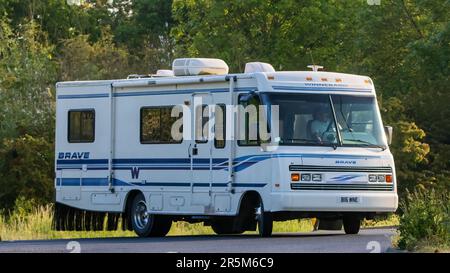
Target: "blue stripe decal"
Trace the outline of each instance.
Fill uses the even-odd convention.
[[[116,97],[142,96],[155,95],[160,95],[183,94],[190,94],[196,92],[203,92],[218,93],[229,92],[229,88],[216,88],[214,89],[188,89],[156,91],[148,91],[130,92],[126,92],[114,93],[113,96]],[[58,95],[57,99],[69,99],[92,98],[108,98],[110,94],[106,93],[101,93],[97,94],[78,94],[62,95]],[[246,92],[255,91],[258,89],[255,87],[242,87],[233,89],[236,92]]]
[[[201,92],[218,93],[229,92],[229,88],[217,88],[215,89],[184,89],[174,90],[152,91],[129,92],[114,93],[114,97],[119,97],[138,96],[159,95],[183,94],[190,94],[196,92]],[[235,88],[234,91],[237,92],[246,92],[255,91],[258,89],[255,87],[244,87],[240,88]]]
[[[107,93],[101,93],[99,94],[83,94],[65,95],[58,95],[57,99],[72,99],[89,98],[105,98],[109,97],[109,94]]]
[[[330,179],[333,181],[346,181],[351,180],[355,178],[363,176],[364,175],[339,175],[341,176],[337,176]]]
[[[138,167],[143,170],[191,170],[190,158],[147,158],[141,159],[138,158],[134,159],[113,159],[113,170],[129,170],[134,167]],[[270,154],[266,155],[253,155],[243,156],[235,159],[233,163],[234,170],[237,172],[252,166],[257,163],[273,158],[313,158],[328,159],[332,158],[343,159],[355,159],[382,158],[379,156],[344,155],[334,154],[329,155],[321,154]],[[81,169],[83,164],[86,164],[88,170],[108,170],[108,159],[75,159],[73,160],[57,160],[57,170],[66,169]],[[193,170],[210,170],[210,158],[198,158],[193,161]],[[212,170],[228,170],[228,160],[225,158],[214,158],[212,161]]]
[[[372,89],[360,88],[349,88],[329,87],[308,87],[288,86],[272,86],[274,90],[285,90],[304,91],[340,91],[359,92],[372,92]]]
[[[108,186],[108,179],[106,178],[57,178],[56,181],[57,186]],[[137,183],[129,183],[119,179],[113,179],[113,186],[152,186],[179,187],[190,187],[192,183],[184,182],[159,182]],[[232,186],[235,187],[264,187],[267,183],[233,183]],[[193,186],[196,187],[208,187],[211,185],[208,183],[194,183]],[[212,187],[227,187],[227,183],[212,183]]]

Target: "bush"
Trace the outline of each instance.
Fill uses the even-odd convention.
[[[33,137],[29,135],[12,139],[5,139],[0,144],[0,207],[4,208],[8,210],[13,208],[18,197],[20,196],[28,200],[34,199],[35,204],[46,204],[52,201],[54,197],[54,151],[52,143],[42,137]]]
[[[450,196],[449,192],[438,192],[434,190],[418,189],[411,193],[408,193],[406,199],[400,203],[404,213],[400,219],[400,225],[399,227],[400,235],[398,246],[402,249],[414,250],[418,245],[425,244],[439,246],[450,244]]]

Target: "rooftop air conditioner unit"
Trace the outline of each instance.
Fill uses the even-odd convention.
[[[218,59],[206,58],[180,58],[173,61],[172,69],[175,76],[183,76],[206,75],[223,75],[228,74],[229,69],[227,64],[222,60]]]
[[[261,62],[249,62],[251,63],[246,63],[244,73],[266,72],[275,72],[275,70],[272,65],[267,63]]]

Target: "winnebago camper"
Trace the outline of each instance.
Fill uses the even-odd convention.
[[[258,229],[260,236],[271,236],[273,221],[316,217],[320,223],[334,222],[348,234],[358,233],[362,218],[371,218],[377,213],[394,212],[398,204],[394,161],[388,146],[393,129],[382,124],[373,83],[370,77],[318,71],[315,65],[312,71],[277,72],[267,63],[248,63],[243,74],[229,74],[227,64],[222,60],[198,58],[174,60],[172,70],[165,70],[155,75],[140,76],[136,75],[120,80],[57,82],[55,185],[56,195],[55,228],[59,230],[81,230],[116,229],[119,224],[141,236],[163,236],[168,233],[173,221],[203,222],[219,234],[236,234]]]

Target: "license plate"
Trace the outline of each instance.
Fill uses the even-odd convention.
[[[340,198],[339,196],[338,202],[343,203],[360,203],[361,199],[360,197],[356,196],[341,196]]]

